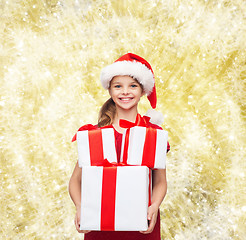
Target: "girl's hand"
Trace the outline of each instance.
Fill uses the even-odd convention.
[[[80,230],[80,220],[81,208],[79,207],[77,207],[76,215],[75,216],[75,220],[74,220],[76,228],[79,233],[85,233],[83,234],[88,233],[91,231],[87,230]]]
[[[148,210],[147,217],[149,221],[149,225],[147,230],[145,231],[139,231],[142,232],[140,233],[147,234],[152,232],[156,223],[157,218],[158,210],[159,207],[154,204],[152,204],[152,205],[148,207]]]

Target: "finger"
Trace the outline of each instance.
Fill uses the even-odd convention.
[[[146,231],[140,231],[140,233],[144,234],[148,234],[152,232],[153,231],[153,227],[151,226],[150,225]]]
[[[78,216],[76,214],[75,218],[75,222],[76,230],[81,233],[80,226],[80,220]]]
[[[85,234],[91,232],[91,230],[81,230],[81,232]]]
[[[150,222],[153,216],[153,213],[148,213],[147,218]]]
[[[75,216],[74,223],[77,230],[78,230],[77,218],[76,214]]]
[[[146,234],[151,233],[153,231],[156,221],[156,215],[154,212],[152,215],[152,218],[149,222],[149,226],[147,230],[145,231],[140,231],[141,233]]]
[[[152,218],[152,219],[149,226],[147,230],[149,233],[153,231],[155,224],[154,218]]]
[[[153,214],[150,207],[149,206],[147,215],[148,223],[148,229],[144,231],[138,231],[143,234],[148,234],[150,229],[151,220],[153,219],[152,216],[153,218]]]
[[[77,214],[74,221],[75,221],[76,230],[80,233],[84,233],[85,234],[91,232],[91,230],[80,230],[80,219],[81,218],[77,217]]]
[[[151,207],[150,206],[147,214],[147,219],[150,221],[152,219],[154,212],[153,212]]]
[[[77,222],[77,220],[75,226],[76,224],[76,229],[79,233],[80,230],[80,227]]]
[[[152,232],[153,229],[152,228],[151,222],[150,225],[149,225],[147,230],[145,231],[141,231],[139,232],[143,234],[147,234],[151,232]]]
[[[85,234],[91,232],[91,230],[80,230],[80,227],[76,230],[80,233],[84,233]]]
[[[148,234],[147,230],[145,231],[138,231],[143,234]]]
[[[153,215],[152,213],[152,218],[150,222],[149,226],[147,230],[149,233],[152,232],[156,223],[156,213],[154,213]]]

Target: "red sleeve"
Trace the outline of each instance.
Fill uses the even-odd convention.
[[[149,125],[147,126],[151,126],[150,127],[163,130],[163,128],[155,124],[149,122]],[[168,141],[167,144],[167,153],[170,149],[170,145]]]

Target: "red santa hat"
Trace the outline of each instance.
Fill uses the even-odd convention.
[[[152,108],[156,108],[157,99],[156,95],[155,82],[154,74],[152,69],[150,65],[146,60],[139,56],[135,54],[131,53],[127,53],[116,60],[113,64],[109,65],[102,69],[101,76],[101,80],[102,86],[106,89],[108,89],[110,85],[110,82],[115,76],[124,75],[130,76],[134,78],[143,86],[144,92],[145,92],[150,103]]]

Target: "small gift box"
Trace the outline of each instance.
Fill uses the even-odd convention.
[[[108,128],[100,129],[96,129],[79,131],[78,130],[77,135],[78,157],[79,167],[90,166],[102,166],[104,162],[104,159],[106,159],[110,162],[117,162],[117,157],[115,143],[114,131],[112,128]]]
[[[168,136],[168,132],[163,130],[149,127],[145,127],[135,126],[126,130],[123,136],[122,141],[122,146],[121,157],[120,161],[126,164],[131,165],[137,165],[146,166],[153,169],[165,169],[166,165],[167,140]]]
[[[81,194],[81,212],[80,229],[83,230],[118,231],[144,231],[148,229],[147,214],[149,195],[149,169],[144,166],[126,166],[104,167],[82,167]]]

